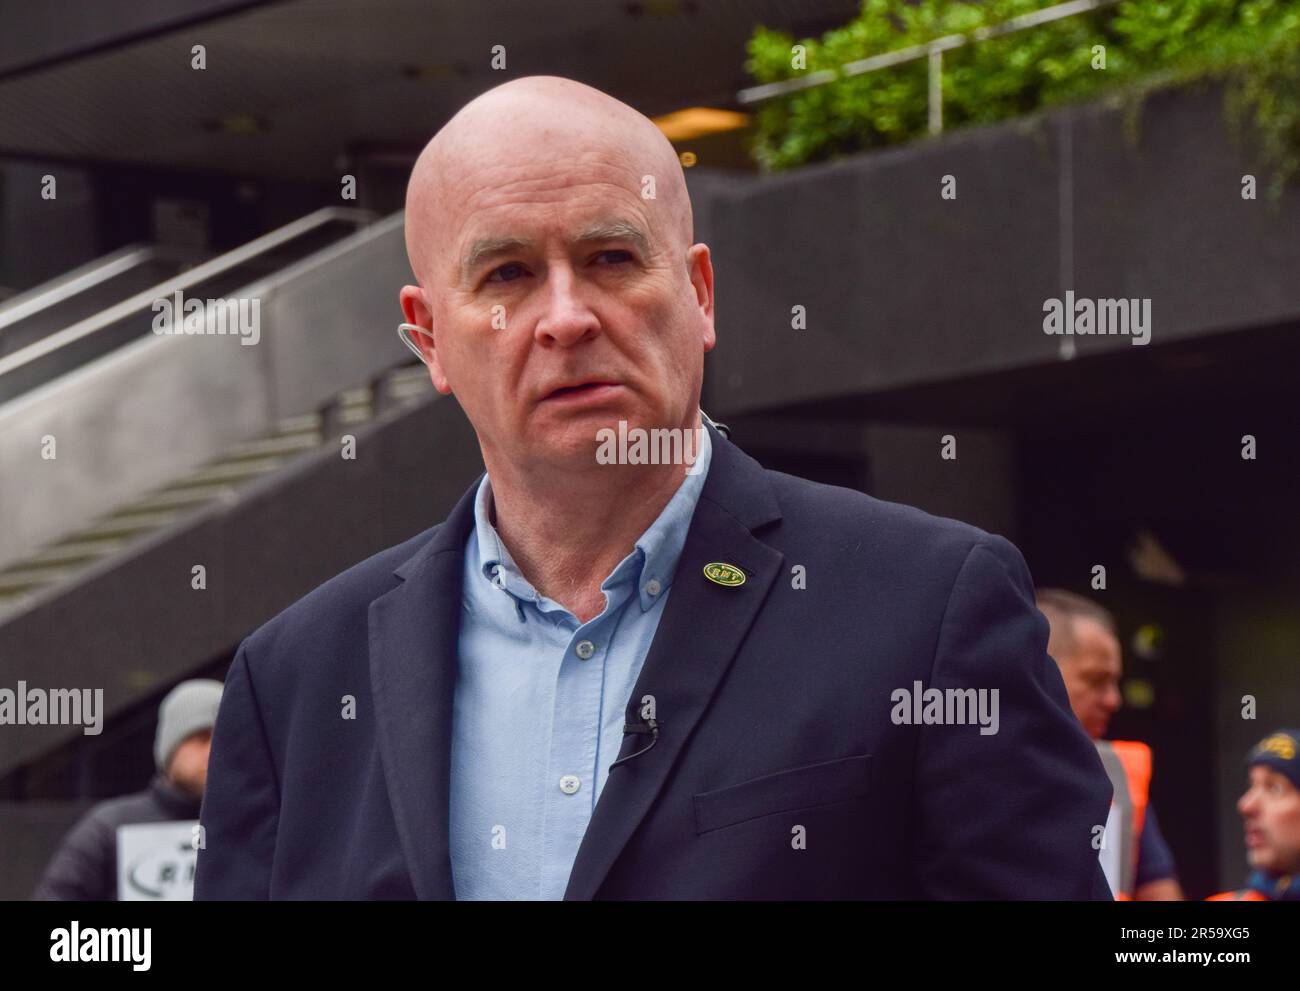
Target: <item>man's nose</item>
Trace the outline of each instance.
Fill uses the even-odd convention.
[[[588,337],[597,335],[600,330],[599,320],[579,293],[573,273],[567,267],[553,265],[548,274],[542,302],[543,312],[536,325],[534,338],[540,343],[553,343],[565,347],[570,347]]]
[[[1246,817],[1253,815],[1254,811],[1254,790],[1249,788],[1239,799],[1237,805],[1237,810],[1241,816]]]

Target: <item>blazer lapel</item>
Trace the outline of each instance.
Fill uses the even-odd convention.
[[[692,731],[702,717],[781,568],[784,556],[754,536],[753,531],[780,518],[780,511],[763,468],[711,428],[712,459],[669,594],[668,601],[627,708],[634,722],[644,695],[654,695],[660,727],[659,739],[648,752],[610,771],[575,859],[564,900],[593,899],[612,865],[655,800]],[[716,562],[738,566],[747,576],[742,586],[723,587],[704,577],[704,566]],[[625,735],[619,758],[647,746],[646,737]]]
[[[455,896],[449,854],[449,799],[452,707],[456,673],[464,544],[474,523],[473,498],[478,486],[477,480],[421,549],[394,572],[403,583],[369,604],[369,659],[380,752],[397,831],[419,900],[452,900]]]

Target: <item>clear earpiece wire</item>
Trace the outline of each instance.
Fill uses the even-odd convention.
[[[416,333],[431,337],[430,331],[417,325],[405,322],[398,325],[397,332],[400,339],[423,363],[427,364],[425,357],[412,335]]]

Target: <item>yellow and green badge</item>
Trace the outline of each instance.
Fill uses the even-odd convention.
[[[734,565],[718,562],[706,564],[703,570],[704,575],[707,579],[716,584],[728,587],[734,587],[744,584],[746,577],[743,571]]]

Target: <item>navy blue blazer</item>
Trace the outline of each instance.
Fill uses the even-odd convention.
[[[975,528],[861,494],[765,469],[710,427],[714,454],[663,616],[628,706],[629,721],[641,721],[635,701],[652,694],[661,731],[653,748],[611,771],[573,865],[565,899],[1110,899],[1093,840],[1106,821],[1112,788],[1094,747],[1072,714],[1058,669],[1046,653],[1047,622],[1035,608],[1029,571],[1013,544]],[[448,830],[449,758],[463,551],[474,522],[472,485],[443,523],[334,577],[257,630],[242,643],[230,669],[212,743],[196,877],[197,899],[453,899]],[[896,704],[896,690],[998,689],[998,732],[983,735],[978,724],[916,724],[917,706]],[[744,584],[723,586],[704,577],[704,566],[718,561],[743,570]],[[650,738],[630,732],[619,757],[644,749]],[[355,719],[341,718],[346,695],[355,696]]]

